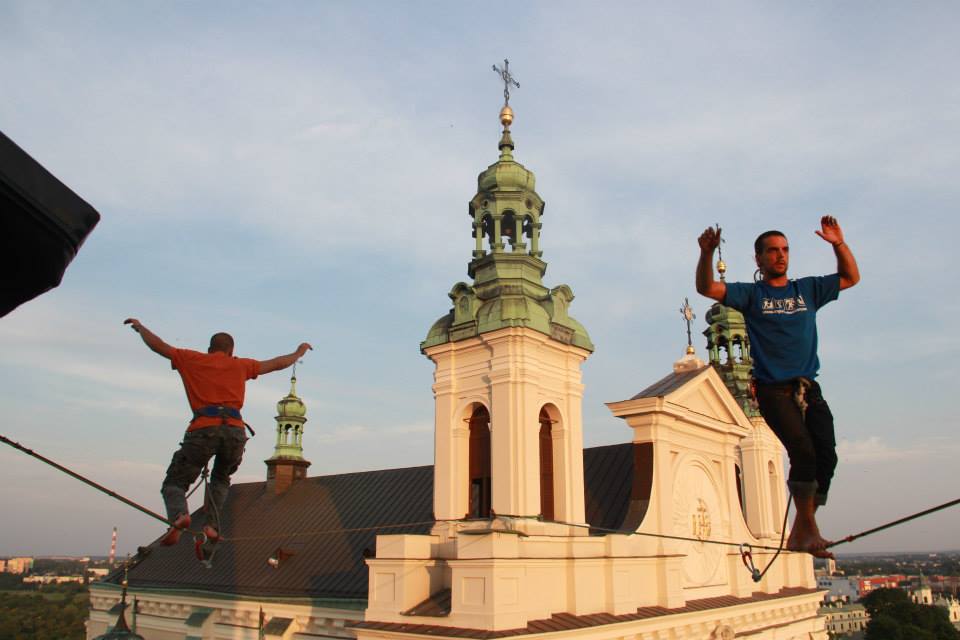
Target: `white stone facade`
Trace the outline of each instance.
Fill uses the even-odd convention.
[[[367,560],[370,570],[367,623],[356,631],[361,640],[420,636],[411,625],[429,625],[431,636],[456,636],[459,629],[515,632],[557,614],[626,616],[649,607],[677,610],[638,620],[621,620],[548,634],[595,638],[721,638],[747,633],[756,638],[826,638],[810,556],[783,552],[757,584],[743,566],[737,544],[752,544],[754,561],[762,570],[774,555],[760,546],[776,547],[780,540],[785,497],[781,448],[764,423],[748,420],[712,368],[694,365],[688,380],[664,395],[609,404],[633,431],[633,443],[653,446],[653,480],[646,513],[636,533],[586,537],[584,529],[571,526],[582,522],[582,447],[579,366],[587,354],[528,329],[510,328],[473,339],[429,348],[426,353],[437,365],[435,502],[439,523],[430,536],[378,535],[376,557]],[[465,522],[469,438],[461,426],[477,402],[491,409],[493,512],[524,515],[539,513],[539,462],[534,433],[538,412],[546,402],[562,410],[554,491],[563,505],[559,526],[528,516]],[[449,588],[449,614],[430,617],[411,614],[411,609]],[[737,491],[736,468],[742,469],[743,506]]]

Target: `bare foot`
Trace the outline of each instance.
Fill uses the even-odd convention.
[[[787,542],[786,548],[791,551],[805,552],[820,558],[834,558],[834,554],[827,549],[832,543],[820,536],[818,532],[812,531],[795,529],[791,534]]]

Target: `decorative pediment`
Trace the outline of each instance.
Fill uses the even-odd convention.
[[[751,423],[714,369],[709,364],[697,368],[679,369],[651,385],[629,400],[607,404],[615,416],[624,417],[631,415],[664,413],[717,427],[724,425],[735,425],[745,431],[751,429]]]
[[[695,413],[729,424],[736,424],[747,429],[751,426],[749,420],[712,366],[706,366],[701,373],[667,395],[664,399],[671,404],[681,406]]]

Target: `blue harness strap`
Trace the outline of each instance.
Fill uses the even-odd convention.
[[[242,421],[241,412],[237,409],[221,405],[211,405],[198,408],[193,410],[194,419],[201,417],[220,417],[225,425],[228,418],[233,418]]]

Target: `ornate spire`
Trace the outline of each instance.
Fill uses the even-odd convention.
[[[696,356],[696,351],[692,344],[691,323],[696,317],[690,304],[688,298],[685,298],[684,305],[680,308],[680,312],[684,319],[686,324],[687,334],[687,344],[684,355],[677,361],[673,365],[675,373],[697,369],[703,367],[705,363]]]
[[[266,461],[268,469],[267,477],[268,485],[272,483],[276,493],[283,493],[295,480],[306,477],[306,470],[310,463],[303,456],[303,432],[306,421],[306,408],[301,398],[297,396],[295,366],[291,378],[289,393],[277,403],[277,415],[275,419],[277,423],[275,449],[272,457]]]
[[[507,327],[526,327],[542,332],[554,339],[592,351],[593,345],[585,329],[566,313],[574,294],[566,284],[549,290],[542,281],[547,265],[541,258],[540,236],[545,203],[535,190],[535,175],[514,159],[513,153],[515,146],[510,133],[515,114],[509,104],[510,86],[520,87],[509,69],[509,61],[505,59],[503,68],[492,66],[504,82],[504,103],[499,115],[503,130],[499,143],[500,155],[497,161],[478,175],[477,194],[469,201],[468,213],[471,217],[474,248],[467,272],[474,284],[457,283],[448,294],[455,305],[450,313],[436,322],[421,345],[421,349]]]
[[[685,297],[684,305],[680,309],[680,313],[684,318],[686,325],[687,341],[686,354],[691,355],[695,354],[695,349],[692,344],[691,323],[696,317],[689,303],[689,299]]]
[[[303,402],[296,394],[296,380],[295,371],[291,378],[289,393],[277,403],[277,415],[275,419],[277,423],[277,436],[274,457],[297,458],[303,458],[302,441],[303,427],[306,421],[306,408]]]
[[[727,266],[722,257],[722,244],[726,241],[721,237],[717,247],[718,251],[718,260],[716,266],[721,281],[725,281],[725,275],[727,268]],[[721,229],[718,222],[715,227],[719,236]]]
[[[499,144],[501,153],[500,157],[501,161],[513,161],[512,153],[515,147],[510,132],[510,127],[514,119],[514,114],[512,109],[509,105],[510,92],[509,92],[511,84],[519,89],[519,84],[509,71],[509,63],[508,59],[504,59],[504,64],[503,68],[493,65],[493,70],[499,74],[504,83],[504,104],[500,111],[499,117],[500,121],[503,126],[503,132]]]

